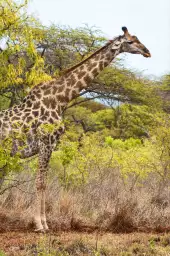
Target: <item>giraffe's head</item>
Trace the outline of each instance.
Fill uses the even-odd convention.
[[[122,27],[122,29],[124,33],[123,37],[122,35],[123,41],[121,47],[121,51],[124,52],[128,52],[134,54],[140,54],[144,56],[145,57],[151,57],[151,55],[149,51],[139,40],[136,36],[129,35],[131,34],[129,33],[127,28],[126,27]]]

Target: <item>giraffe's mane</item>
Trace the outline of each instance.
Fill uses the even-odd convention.
[[[95,55],[104,49],[108,47],[108,45],[112,44],[114,40],[109,40],[105,45],[97,50],[89,56],[82,61],[75,65],[63,71],[63,75],[67,74],[68,72],[72,71],[83,64],[85,62],[90,59]]]

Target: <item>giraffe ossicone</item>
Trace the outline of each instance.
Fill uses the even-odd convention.
[[[26,137],[25,148],[20,147],[23,142],[17,137],[13,139],[13,143],[11,151],[11,156],[19,152],[21,158],[26,158],[34,155],[38,155],[38,170],[36,180],[36,193],[34,218],[36,227],[36,231],[44,231],[49,229],[46,221],[45,204],[46,180],[48,165],[52,151],[58,142],[61,135],[64,131],[64,126],[62,122],[62,111],[71,100],[78,96],[81,90],[87,88],[93,80],[105,67],[109,65],[114,58],[119,54],[125,52],[136,54],[140,54],[146,57],[151,57],[149,50],[140,42],[136,36],[131,36],[126,27],[122,27],[124,34],[111,40],[90,56],[81,62],[67,70],[59,79],[56,79],[36,85],[29,93],[22,103],[0,113],[0,140],[2,141],[13,133],[14,129],[20,134],[25,133]],[[0,169],[0,188],[2,185],[6,174],[5,167]],[[44,127],[50,124],[55,125],[55,129],[50,129],[44,132]],[[14,123],[19,123],[19,126],[15,126]]]

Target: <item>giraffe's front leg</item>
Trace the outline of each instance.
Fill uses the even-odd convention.
[[[39,168],[36,180],[36,187],[37,195],[35,209],[35,216],[34,216],[36,227],[36,231],[39,232],[48,230],[48,226],[46,221],[45,206],[45,202],[46,182],[47,176],[48,164],[50,159],[51,153],[51,147],[43,142],[40,142],[39,155]]]
[[[36,189],[36,196],[35,207],[34,220],[36,227],[35,232],[42,232],[44,231],[43,226],[41,220],[41,209],[42,193],[42,188],[41,190],[39,184],[38,186],[38,182],[40,174],[40,172],[37,176]]]
[[[45,206],[46,200],[45,201],[46,198],[45,191],[43,191],[42,194],[41,209],[41,219],[43,226],[44,230],[47,231],[49,230],[47,223],[46,217],[46,213],[45,208],[46,210]]]

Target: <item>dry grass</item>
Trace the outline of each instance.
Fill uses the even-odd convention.
[[[152,181],[152,186],[145,184],[142,186],[131,187],[129,182],[126,186],[118,176],[111,176],[110,174],[105,176],[102,181],[92,179],[89,183],[83,186],[75,188],[65,189],[59,185],[56,178],[49,180],[49,185],[47,193],[47,214],[49,227],[54,231],[69,230],[92,232],[96,230],[101,231],[107,231],[117,233],[127,233],[137,231],[153,231],[162,232],[170,230],[170,199],[168,196],[168,187],[164,189],[164,193],[158,195],[156,185]],[[35,192],[34,190],[34,182],[32,181],[6,191],[1,197],[0,202],[0,231],[25,230],[33,230],[33,217]],[[22,180],[31,179],[24,174],[21,174],[14,178]]]
[[[156,255],[161,256],[166,256],[170,255],[170,240],[168,235],[158,235],[142,233],[118,234],[107,233],[101,232],[97,232],[90,234],[85,233],[67,232],[59,232],[56,234],[51,234],[43,235],[32,233],[24,233],[12,232],[2,234],[0,238],[0,247],[6,255],[13,256],[31,256],[35,255],[40,256],[97,256],[131,256],[135,255],[140,256],[144,255],[147,256]]]

